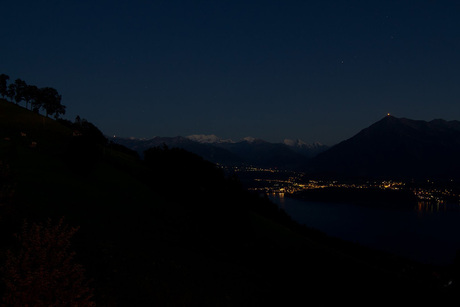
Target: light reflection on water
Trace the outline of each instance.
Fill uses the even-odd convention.
[[[425,202],[418,203],[413,209],[399,210],[392,208],[373,207],[342,203],[327,203],[297,200],[287,197],[283,194],[273,194],[268,197],[273,201],[296,221],[310,227],[318,229],[330,235],[420,261],[425,263],[442,264],[452,263],[456,253],[460,248],[460,206],[456,204],[440,204]]]
[[[271,199],[276,198],[278,206],[284,209],[285,207],[285,197],[284,193],[271,193],[273,194],[269,194],[269,196]]]
[[[459,211],[460,209],[460,204],[442,203],[440,202],[436,203],[425,201],[419,201],[416,206],[415,210],[420,213],[431,213],[438,212],[455,211]]]

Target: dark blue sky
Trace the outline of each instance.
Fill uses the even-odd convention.
[[[460,2],[456,1],[217,1],[75,1],[10,1],[3,3],[0,15],[0,73],[6,73],[13,79],[20,78],[31,84],[54,87],[62,94],[67,110],[66,118],[73,120],[77,114],[95,124],[107,135],[146,137],[200,134],[211,134],[234,139],[251,136],[277,142],[287,138],[300,138],[308,142],[318,141],[331,145],[347,138],[391,112],[394,116],[428,120],[439,118],[460,120]]]

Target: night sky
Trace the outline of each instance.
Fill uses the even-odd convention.
[[[381,119],[389,112],[398,117],[428,120],[439,118],[460,121],[460,1],[453,1],[235,1],[135,1],[70,1],[27,1],[2,1],[0,15],[0,72],[41,87],[48,86],[56,88],[63,97],[62,103],[68,107],[65,118],[73,120],[77,114],[95,124],[107,135],[143,137],[201,134],[215,134],[223,138],[239,139],[250,136],[273,142],[298,138],[308,142],[318,141],[331,145],[350,137],[363,128]]]

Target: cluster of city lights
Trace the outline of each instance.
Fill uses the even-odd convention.
[[[407,187],[406,183],[401,181],[386,180],[380,181],[369,181],[362,183],[354,183],[335,181],[308,180],[303,173],[299,172],[285,171],[277,169],[252,167],[253,166],[235,167],[229,169],[234,173],[245,172],[256,172],[261,176],[253,178],[255,185],[247,189],[266,194],[277,194],[294,193],[309,189],[336,188],[368,189],[372,188],[396,190],[410,190],[420,201],[429,202],[434,202],[440,204],[444,203],[447,198],[451,200],[456,199],[460,204],[460,196],[450,189],[444,188],[444,189],[424,187]],[[270,178],[265,178],[267,174],[272,174],[275,173],[285,173],[284,179]]]

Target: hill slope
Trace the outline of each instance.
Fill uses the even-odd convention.
[[[83,136],[73,136],[72,130],[0,99],[0,115],[10,119],[10,123],[2,122],[2,138],[0,142],[0,159],[5,172],[1,172],[1,191],[13,186],[14,195],[0,206],[2,244],[0,246],[0,259],[4,259],[6,249],[15,247],[13,233],[19,231],[22,220],[26,218],[31,222],[64,216],[67,223],[81,228],[72,242],[79,262],[83,264],[95,290],[95,301],[100,305],[153,305],[248,306],[274,304],[293,305],[301,301],[320,299],[326,302],[342,301],[365,302],[371,297],[387,296],[390,301],[402,294],[411,299],[416,295],[424,299],[426,293],[438,293],[436,283],[427,275],[424,267],[329,238],[295,224],[267,200],[240,189],[237,182],[227,179],[213,165],[197,156],[180,149],[158,149],[148,153],[145,161],[106,145],[92,142]],[[38,125],[44,121],[49,130],[43,130]],[[20,134],[26,127],[30,127],[25,136]],[[37,146],[30,146],[32,138]]]

